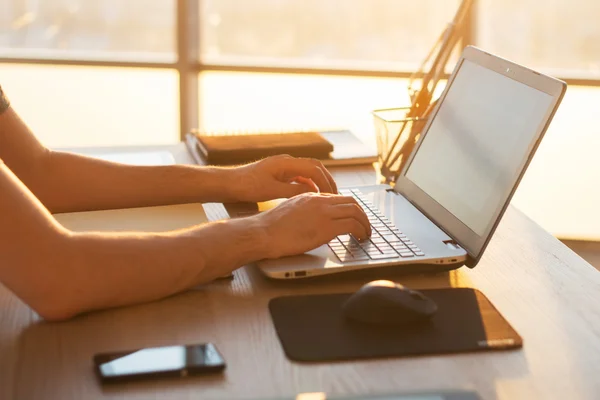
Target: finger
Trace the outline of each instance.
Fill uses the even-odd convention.
[[[319,192],[319,189],[315,183],[310,179],[305,178],[300,176],[299,176],[292,179],[292,182],[295,182],[309,186],[315,190],[312,191],[316,192]]]
[[[322,170],[331,187],[332,191],[329,193],[332,193],[337,194],[338,192],[337,185],[332,175],[331,174],[319,159],[310,159],[311,162],[315,165]]]
[[[318,191],[314,185],[308,185],[301,183],[278,183],[273,186],[274,195],[277,198],[289,198],[305,193]]]
[[[347,218],[343,219],[339,219],[333,220],[332,227],[333,232],[333,236],[337,236],[347,234],[351,234],[356,238],[360,240],[368,238],[368,234],[364,226],[360,222],[353,218]]]
[[[330,216],[335,219],[340,219],[353,218],[359,222],[363,227],[367,233],[367,237],[371,237],[371,225],[368,218],[360,206],[353,204],[341,204],[330,207]]]
[[[320,191],[332,193],[333,190],[323,170],[316,165],[309,159],[290,159],[288,164],[286,166],[286,175],[288,180],[298,176],[312,180],[316,184]]]

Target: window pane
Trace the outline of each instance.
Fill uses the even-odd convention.
[[[0,83],[14,107],[43,143],[51,147],[107,146],[122,145],[136,145],[176,143],[179,139],[178,104],[178,78],[176,72],[171,70],[75,67],[51,67],[12,64],[0,66]]]
[[[142,61],[159,61],[170,62],[175,60],[175,0],[4,0],[0,4],[0,52],[7,56],[43,58],[112,59]]]
[[[578,87],[570,86],[566,95],[523,180],[512,202],[546,229],[558,237],[578,239],[600,240],[600,185],[600,159],[597,154],[600,147],[600,124],[598,124],[598,104],[600,104],[600,88]]]
[[[512,60],[557,76],[584,78],[600,78],[600,25],[598,21],[600,14],[600,2],[596,0],[549,0],[542,2],[538,0],[480,0],[479,5],[479,22],[477,28],[477,41],[479,45]]]
[[[351,128],[366,141],[374,145],[372,109],[408,105],[407,80],[386,78],[367,78],[277,74],[213,72],[205,72],[200,75],[199,88],[201,92],[201,128],[210,131],[266,131]]]
[[[204,0],[202,12],[201,54],[205,63],[230,64],[286,65],[300,67],[314,67],[360,69],[388,69],[413,70],[417,68],[453,16],[458,6],[458,0],[249,0]]]

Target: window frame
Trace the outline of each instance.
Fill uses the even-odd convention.
[[[184,139],[186,133],[200,125],[200,108],[201,94],[199,90],[199,77],[202,72],[217,71],[274,73],[369,77],[408,78],[412,75],[414,71],[312,68],[308,67],[302,68],[279,66],[255,66],[228,64],[211,64],[202,62],[199,53],[199,48],[202,20],[200,12],[202,8],[202,0],[175,0],[176,10],[176,62],[139,62],[112,60],[100,60],[69,58],[34,58],[4,57],[0,55],[0,63],[105,67],[122,68],[150,68],[175,70],[179,78],[179,108],[180,138]],[[467,17],[461,45],[476,44],[477,8],[479,1],[475,0]],[[587,86],[600,86],[600,79],[584,79],[564,77],[559,77],[570,85]]]

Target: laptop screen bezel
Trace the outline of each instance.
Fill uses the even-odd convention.
[[[454,70],[437,104],[424,128],[420,138],[404,167],[396,182],[394,190],[402,195],[466,250],[471,259],[468,266],[473,266],[478,262],[504,213],[519,183],[555,113],[566,90],[566,83],[554,78],[544,75],[485,52],[470,45],[465,49]],[[492,219],[494,223],[490,224],[482,235],[477,234],[409,179],[406,175],[416,154],[440,108],[443,104],[447,93],[465,60],[469,61],[548,94],[553,98],[551,104],[526,152],[527,157],[523,159],[519,166],[519,170],[509,194],[500,208],[496,210]]]

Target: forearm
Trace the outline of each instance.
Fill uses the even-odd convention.
[[[82,312],[144,302],[159,299],[218,278],[247,263],[264,257],[265,242],[251,221],[233,220],[224,222],[219,222],[183,231],[161,234],[76,234],[71,236],[67,245],[67,261],[63,266],[55,265],[54,276],[69,276],[68,280],[57,281],[56,286],[60,288],[61,302],[54,313],[59,319],[71,317]]]
[[[43,168],[36,179],[24,180],[28,186],[51,212],[60,212],[145,206],[193,202],[219,202],[236,201],[233,193],[235,173],[232,169],[180,165],[160,166],[132,166],[114,163],[65,152],[50,152]]]
[[[231,220],[175,232],[150,234],[109,234],[87,233],[75,234],[60,230],[46,233],[34,251],[17,251],[6,254],[4,260],[12,269],[10,275],[4,277],[5,284],[43,317],[48,320],[64,320],[84,312],[152,301],[169,296],[200,284],[207,283],[265,255],[265,242],[258,233],[257,227],[242,220]]]

